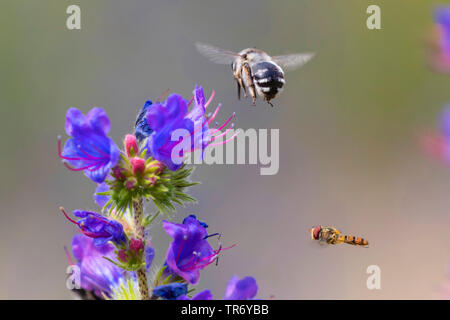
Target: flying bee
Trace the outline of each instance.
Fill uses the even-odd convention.
[[[366,239],[358,237],[347,235],[343,235],[340,231],[333,227],[316,226],[310,229],[311,237],[314,240],[318,240],[324,242],[328,244],[332,244],[334,245],[344,243],[353,245],[364,246],[368,246],[369,243]]]
[[[252,97],[252,104],[255,106],[257,94],[273,107],[271,101],[278,93],[282,91],[285,81],[283,68],[287,70],[292,70],[301,66],[308,62],[314,55],[313,53],[292,54],[276,56],[272,57],[265,52],[255,48],[248,48],[237,53],[201,43],[195,43],[198,51],[215,63],[224,64],[231,64],[233,74],[237,84],[237,89],[238,99],[240,99],[241,93],[241,88],[244,92],[244,96],[247,97],[247,89]]]

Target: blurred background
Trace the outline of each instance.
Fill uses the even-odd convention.
[[[0,101],[1,107],[0,128],[2,180],[0,198],[0,299],[69,299],[74,296],[65,288],[67,261],[63,248],[78,231],[64,219],[57,207],[98,210],[92,198],[96,186],[83,175],[66,170],[57,156],[57,135],[64,135],[65,111],[70,107],[80,108],[84,112],[95,106],[104,108],[111,121],[111,135],[119,145],[124,134],[131,132],[137,112],[148,98],[155,100],[167,87],[189,98],[196,82],[208,92],[216,91],[214,103],[222,102],[221,120],[236,111],[236,128],[280,128],[280,169],[276,176],[260,176],[258,165],[200,165],[195,169],[194,179],[203,183],[189,190],[199,203],[177,211],[177,222],[192,212],[209,224],[211,232],[221,232],[224,245],[239,244],[224,253],[218,266],[212,266],[202,271],[198,289],[210,288],[216,299],[222,298],[228,280],[234,275],[255,277],[259,285],[259,299],[440,299],[442,285],[449,280],[447,271],[450,260],[450,167],[426,155],[417,143],[421,132],[434,128],[444,105],[450,101],[450,77],[432,72],[427,65],[424,43],[433,22],[434,1],[297,0],[283,1],[211,1],[144,0],[116,1],[46,1],[3,0],[0,15]],[[254,108],[249,100],[237,101],[235,84],[229,67],[211,63],[197,52],[193,44],[199,41],[236,51],[249,47],[258,47],[273,55],[309,51],[316,51],[316,57],[301,69],[287,74],[285,90],[274,102],[274,109],[259,100]],[[369,239],[370,249],[344,245],[322,248],[310,240],[309,227],[318,224],[336,226],[340,231]],[[151,231],[159,262],[163,261],[170,238],[156,224]],[[81,30],[68,31],[66,9],[71,3],[81,6]],[[371,3],[381,6],[381,30],[368,30],[366,9]],[[378,265],[381,269],[381,290],[367,290],[368,265]]]

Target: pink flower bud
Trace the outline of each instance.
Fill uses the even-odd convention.
[[[161,173],[164,169],[164,167],[165,167],[163,163],[158,161],[156,165],[159,168],[154,172],[157,174]]]
[[[113,174],[114,178],[119,179],[124,179],[125,177],[124,178],[123,171],[124,169],[122,168],[118,165],[112,168],[112,176]]]
[[[125,263],[126,263],[128,258],[127,257],[126,250],[120,250],[117,255],[119,260]]]
[[[146,162],[145,164],[145,159],[135,157],[135,158],[130,159],[130,162],[132,167],[132,171],[134,175],[138,173],[144,174]]]
[[[134,157],[139,151],[139,150],[136,138],[134,135],[129,134],[125,137],[124,141],[125,149],[128,157]]]
[[[151,186],[155,185],[155,184],[157,180],[156,176],[152,176],[150,177],[146,177],[145,180],[145,184],[148,186],[153,185]]]
[[[137,184],[137,182],[136,178],[132,177],[131,177],[127,179],[125,185],[128,190],[131,190],[135,188]]]
[[[139,254],[139,251],[142,249],[144,249],[144,245],[142,240],[138,239],[131,239],[130,242],[130,246],[129,244],[130,250],[132,250],[137,254]]]

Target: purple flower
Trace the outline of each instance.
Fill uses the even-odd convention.
[[[218,255],[219,250],[215,251],[205,238],[207,234],[206,230],[195,217],[187,217],[182,224],[178,224],[166,221],[163,221],[164,230],[174,239],[170,245],[167,253],[166,262],[168,268],[168,272],[177,274],[191,284],[196,284],[200,278],[199,270],[205,268],[214,261],[214,258]]]
[[[435,23],[440,27],[441,36],[440,41],[441,46],[445,54],[450,57],[450,6],[440,6],[435,9],[434,16]]]
[[[229,124],[234,115],[232,116],[219,128],[210,129],[209,126],[216,116],[220,108],[220,104],[212,116],[205,118],[205,112],[206,108],[212,99],[214,94],[210,97],[209,101],[205,103],[205,97],[202,88],[196,86],[192,100],[188,102],[179,95],[175,94],[170,95],[165,103],[157,103],[146,109],[146,115],[145,119],[151,133],[148,138],[146,146],[148,150],[149,155],[162,162],[172,171],[178,170],[182,166],[184,157],[188,153],[199,150],[201,155],[207,146],[216,139],[226,134],[230,129],[222,133],[221,130]],[[189,113],[188,108],[192,101],[196,102]],[[218,143],[222,144],[228,141]]]
[[[153,294],[154,296],[163,298],[167,300],[174,300],[181,296],[183,296],[187,294],[187,284],[185,283],[180,283],[176,282],[174,283],[168,284],[155,287],[153,290]]]
[[[193,218],[197,220],[200,223],[201,227],[202,225],[205,229],[209,227],[208,226],[205,222],[198,220],[194,214],[192,214],[188,216],[183,220],[183,225],[184,223],[186,220],[186,219],[191,218]]]
[[[440,117],[440,128],[442,133],[446,138],[450,140],[450,105],[446,105]]]
[[[450,162],[450,105],[446,106],[439,119],[439,131],[435,132],[431,132],[422,134],[421,139],[421,143],[424,151],[433,156],[446,163]]]
[[[98,246],[101,246],[105,244],[109,241],[119,244],[126,242],[127,240],[124,233],[122,224],[115,220],[108,219],[100,214],[93,212],[78,210],[73,211],[73,215],[82,219],[76,221],[70,218],[66,213],[63,208],[60,208],[63,213],[68,220],[77,225],[78,225],[82,233],[86,236],[94,239],[94,243]]]
[[[192,299],[191,299],[186,295],[182,295],[177,298],[177,300],[208,300],[212,300],[213,297],[211,292],[209,291],[211,290],[205,290],[203,291],[202,291],[193,296]]]
[[[428,43],[429,59],[429,63],[433,70],[440,73],[450,73],[450,6],[438,6],[434,12],[434,27],[430,33]]]
[[[110,244],[105,244],[101,246],[95,245],[95,240],[83,235],[74,235],[72,242],[72,251],[74,256],[78,261],[76,265],[80,268],[81,288],[88,291],[92,291],[99,297],[103,297],[102,293],[111,296],[111,288],[117,285],[124,276],[124,271],[109,261],[104,258],[105,257],[112,259],[115,258],[114,250],[114,246]]]
[[[103,208],[110,198],[110,196],[106,195],[98,195],[98,193],[102,193],[110,190],[110,189],[109,185],[105,182],[102,183],[97,185],[97,187],[94,194],[94,200],[99,207],[102,208]]]
[[[257,294],[258,288],[256,281],[253,277],[245,277],[239,280],[238,276],[233,276],[229,282],[226,289],[224,300],[250,300],[254,298]]]
[[[447,105],[444,109],[441,115],[440,120],[440,134],[441,138],[440,155],[443,160],[447,162],[450,162],[450,105]]]
[[[97,183],[102,183],[110,172],[111,168],[115,166],[119,159],[120,152],[115,143],[107,135],[110,128],[110,122],[104,110],[100,108],[92,108],[85,117],[80,110],[71,107],[66,114],[66,121],[65,128],[66,132],[71,138],[67,140],[61,153],[61,140],[58,141],[58,147],[59,155],[63,160],[67,168],[73,171],[84,171],[85,175]]]
[[[146,270],[148,271],[153,261],[155,253],[154,248],[150,246],[146,246],[145,251],[145,258]]]

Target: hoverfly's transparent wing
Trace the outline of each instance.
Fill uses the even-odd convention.
[[[311,249],[316,250],[321,250],[330,246],[324,239],[321,239],[317,240],[311,240],[308,245]]]
[[[315,54],[313,53],[304,53],[300,54],[292,54],[276,56],[272,57],[273,61],[277,63],[281,67],[286,70],[293,70],[300,67],[305,64],[313,58]]]
[[[213,62],[220,64],[231,64],[235,59],[238,55],[237,53],[227,50],[222,49],[209,45],[197,42],[195,45],[196,45],[198,51],[203,55]]]

